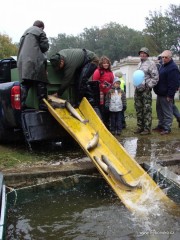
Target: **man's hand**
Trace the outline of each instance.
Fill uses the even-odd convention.
[[[169,97],[167,97],[167,101],[169,102],[173,101],[173,99]]]
[[[51,95],[58,98],[58,94],[56,93],[55,93],[53,94]]]

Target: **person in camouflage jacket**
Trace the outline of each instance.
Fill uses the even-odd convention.
[[[152,88],[158,83],[159,79],[158,69],[157,68],[155,62],[152,61],[148,59],[149,55],[149,49],[145,47],[144,47],[140,49],[139,53],[141,61],[138,65],[138,69],[143,71],[145,76],[144,81],[140,85],[135,88],[134,100],[135,110],[136,108],[137,122],[137,129],[134,133],[140,134],[142,135],[146,135],[151,133],[152,117]]]

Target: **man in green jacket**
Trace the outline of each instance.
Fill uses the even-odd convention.
[[[88,81],[90,77],[91,77],[98,65],[99,61],[98,57],[95,53],[85,49],[80,49],[76,48],[78,49],[64,49],[55,54],[56,55],[51,56],[50,61],[55,71],[59,71],[61,73],[62,77],[62,83],[55,96],[60,97],[61,97],[64,92],[71,84],[75,84],[76,94],[76,103],[78,104],[81,100],[85,96],[91,104],[92,106],[97,105],[98,97],[97,93],[99,92],[98,86],[98,82],[90,81]]]

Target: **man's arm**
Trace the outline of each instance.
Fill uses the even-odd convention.
[[[156,84],[157,86],[157,84],[159,80],[159,75],[158,70],[155,63],[153,62],[151,62],[151,64],[149,68],[149,72],[150,78],[148,81],[148,87],[153,88]]]
[[[70,66],[66,67],[64,69],[64,75],[62,81],[62,83],[59,89],[58,88],[58,92],[57,92],[59,97],[63,94],[65,90],[69,87],[73,80],[75,72],[74,68]]]
[[[40,48],[42,52],[43,53],[47,52],[49,48],[49,42],[47,37],[46,36],[45,32],[43,32],[40,34],[39,45],[40,43]]]

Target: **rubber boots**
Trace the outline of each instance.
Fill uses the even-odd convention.
[[[42,110],[47,110],[47,107],[43,100],[43,98],[47,99],[47,90],[46,83],[42,82],[38,82],[37,85],[37,95],[39,102],[39,109]]]
[[[26,107],[26,100],[28,95],[29,87],[24,85],[21,85],[21,108],[23,111]]]

